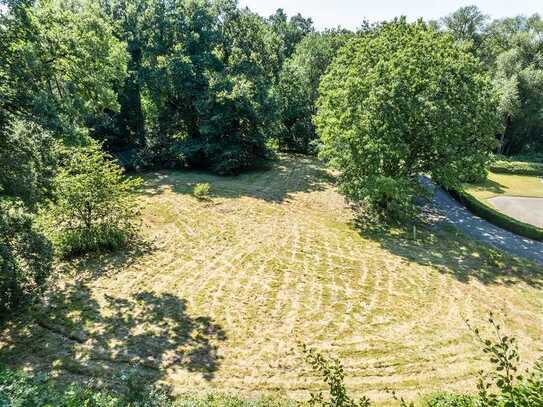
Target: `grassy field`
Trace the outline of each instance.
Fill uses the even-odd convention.
[[[511,332],[519,337],[523,357],[532,360],[543,352],[543,272],[535,267],[480,246],[452,230],[422,229],[416,241],[398,231],[362,232],[353,227],[352,214],[334,186],[334,177],[311,158],[283,157],[272,170],[246,174],[236,178],[222,178],[198,172],[161,172],[146,175],[146,191],[141,195],[144,241],[125,253],[91,257],[57,267],[62,280],[41,305],[3,327],[0,337],[0,361],[13,367],[50,373],[66,381],[93,381],[116,385],[127,371],[135,369],[150,382],[168,383],[175,392],[214,390],[239,393],[249,397],[264,393],[301,399],[324,384],[300,359],[300,341],[344,361],[349,389],[356,394],[365,393],[381,403],[391,399],[384,389],[391,388],[409,399],[439,389],[473,391],[478,369],[486,366],[484,355],[462,320],[469,318],[475,325],[484,320],[489,310],[495,310]],[[194,183],[210,182],[214,195],[210,201],[199,201],[190,195]]]
[[[543,183],[540,177],[530,176],[525,176],[506,174],[497,174],[490,172],[487,180],[480,185],[475,186],[471,185],[467,186],[466,191],[480,200],[485,201],[491,198],[503,195],[511,196],[543,198]]]

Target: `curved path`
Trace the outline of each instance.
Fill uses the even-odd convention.
[[[534,261],[543,265],[543,243],[522,237],[506,230],[500,228],[474,215],[459,203],[440,187],[436,187],[428,178],[423,178],[422,183],[427,187],[434,190],[431,206],[442,215],[441,222],[452,224],[466,234],[475,239],[517,256],[523,257]]]

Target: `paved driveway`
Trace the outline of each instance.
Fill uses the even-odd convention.
[[[488,244],[511,254],[527,258],[543,265],[543,243],[522,237],[506,230],[500,228],[474,215],[441,188],[434,185],[430,179],[424,177],[421,182],[428,188],[435,190],[431,205],[435,210],[443,216],[441,222],[449,223],[453,225],[469,236],[484,243]]]
[[[543,198],[516,197],[506,196],[498,196],[487,200],[496,208],[507,215],[517,220],[543,228]]]

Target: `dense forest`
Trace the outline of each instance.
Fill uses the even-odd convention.
[[[437,21],[408,22],[404,16],[381,24],[361,21],[359,30],[351,31],[339,27],[316,31],[311,18],[299,14],[288,17],[281,8],[270,16],[261,16],[231,0],[0,0],[0,320],[39,296],[50,282],[55,259],[122,248],[137,236],[139,224],[134,192],[143,184],[136,174],[149,170],[196,169],[223,176],[234,176],[266,165],[284,152],[317,156],[340,172],[338,189],[373,222],[408,222],[417,212],[416,198],[424,194],[417,177],[424,173],[443,186],[451,188],[486,176],[487,167],[495,155],[540,157],[543,152],[543,19],[538,15],[491,20],[475,6],[464,7]]]

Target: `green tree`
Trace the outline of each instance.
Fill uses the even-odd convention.
[[[51,270],[52,252],[50,242],[36,229],[34,212],[50,195],[51,181],[56,169],[55,139],[77,141],[86,136],[85,119],[87,115],[115,105],[109,83],[123,74],[123,54],[118,53],[118,44],[112,36],[108,25],[90,3],[45,0],[41,1],[9,1],[7,10],[0,13],[0,102],[0,311],[11,311],[41,291]]]
[[[459,41],[470,42],[476,49],[481,45],[487,22],[489,18],[481,12],[477,6],[472,5],[459,8],[459,9],[442,19],[442,23],[446,30],[452,34],[455,39]]]
[[[411,199],[418,189],[417,175],[423,173],[430,174],[436,181],[448,187],[458,186],[460,182],[482,176],[491,150],[495,145],[494,137],[497,127],[497,119],[491,85],[474,57],[463,48],[457,45],[450,35],[434,31],[421,22],[410,24],[401,19],[383,25],[374,31],[351,41],[341,50],[321,82],[316,127],[322,141],[322,156],[341,171],[340,186],[348,198],[363,203],[378,213],[403,217],[411,206]]]
[[[306,36],[297,46],[292,56],[285,61],[276,88],[276,92],[279,98],[281,121],[282,125],[277,137],[282,148],[288,150],[305,153],[313,152],[316,147],[313,142],[317,139],[312,119],[316,111],[316,104],[320,80],[339,49],[354,35],[345,31],[330,30],[322,33],[312,33]]]
[[[503,20],[494,24],[492,29],[495,34],[489,47],[493,47],[495,57],[492,71],[495,89],[499,99],[499,111],[503,119],[504,128],[500,152],[508,155],[535,150],[540,150],[543,146],[543,101],[541,97],[543,90],[543,25],[537,16],[529,19],[521,18]]]
[[[128,55],[127,70],[124,82],[120,83],[114,88],[120,108],[118,112],[114,111],[108,111],[96,118],[98,125],[94,128],[93,137],[103,142],[107,149],[115,151],[133,148],[142,148],[145,144],[145,123],[144,110],[142,104],[142,88],[145,82],[145,53],[150,35],[150,27],[147,23],[147,18],[151,12],[151,8],[158,3],[151,0],[99,0],[100,7],[110,20],[114,22],[113,29],[114,36],[126,45],[126,51]]]
[[[141,185],[141,180],[137,178],[131,179],[124,177],[121,167],[112,160],[110,156],[103,152],[98,144],[93,143],[86,147],[69,148],[63,152],[63,163],[54,181],[54,198],[52,204],[42,214],[42,222],[57,250],[59,255],[63,257],[95,251],[114,250],[126,245],[137,233],[137,206],[133,192]]]
[[[223,1],[212,4],[207,2],[184,1],[175,3],[162,2],[150,12],[147,23],[152,28],[148,47],[144,51],[146,70],[144,94],[146,117],[155,162],[169,166],[188,166],[206,168],[221,174],[233,174],[257,164],[268,156],[266,142],[275,126],[277,109],[271,86],[273,82],[274,68],[277,64],[276,56],[273,51],[279,40],[262,18],[247,10],[239,10],[234,1]]]
[[[301,14],[297,14],[289,18],[282,8],[276,10],[276,12],[268,18],[268,23],[274,32],[278,35],[280,42],[275,50],[279,63],[276,67],[276,73],[278,73],[284,61],[291,56],[299,42],[307,35],[314,31],[312,19],[308,18],[304,18]]]
[[[277,101],[270,88],[274,80],[274,68],[279,63],[273,50],[279,39],[266,24],[263,18],[247,10],[231,9],[220,17],[221,25],[221,42],[219,50],[221,69],[212,77],[208,101],[206,105],[200,127],[200,132],[205,140],[205,151],[209,161],[209,167],[214,171],[222,174],[235,173],[259,164],[269,156],[266,143],[274,134],[278,126],[278,116]]]
[[[125,49],[112,35],[110,24],[92,3],[72,0],[39,0],[30,5],[21,2],[9,9],[8,13],[0,15],[0,41],[5,47],[0,55],[0,76],[7,91],[0,100],[0,108],[20,117],[36,122],[65,138],[79,140],[85,137],[88,131],[85,125],[85,119],[89,114],[101,112],[105,109],[118,109],[111,85],[119,78],[123,78],[125,69]]]

